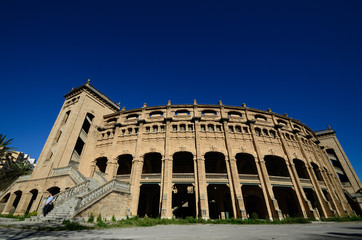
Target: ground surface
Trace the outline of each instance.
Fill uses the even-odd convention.
[[[104,230],[66,231],[39,232],[31,230],[24,230],[16,228],[0,227],[0,239],[18,240],[19,239],[36,240],[63,239],[78,240],[105,239],[109,240],[120,239],[127,240],[150,239],[180,239],[184,240],[193,239],[203,240],[224,239],[234,239],[257,240],[265,239],[284,240],[288,239],[329,240],[346,239],[351,240],[358,239],[362,240],[362,222],[346,222],[342,223],[324,223],[269,225],[203,225],[199,224],[195,225],[161,225],[153,227],[108,229]]]

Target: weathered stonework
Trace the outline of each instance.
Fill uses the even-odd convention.
[[[342,156],[340,144],[336,160],[330,160],[330,149],[336,146],[329,144],[326,137],[314,132],[306,125],[285,115],[274,114],[270,109],[263,111],[246,107],[226,106],[220,102],[216,105],[199,105],[195,100],[193,104],[159,106],[128,110],[122,109],[87,82],[65,95],[66,100],[51,131],[32,175],[25,179],[18,181],[1,195],[0,206],[4,206],[2,212],[19,214],[40,209],[44,198],[48,191],[55,193],[62,192],[62,196],[77,197],[77,193],[84,209],[71,217],[86,217],[90,214],[106,217],[144,216],[169,218],[190,216],[206,218],[246,218],[256,214],[260,218],[279,219],[289,216],[316,218],[351,215],[360,212],[360,207],[352,202],[361,185],[347,158]],[[81,194],[80,189],[90,191],[96,202],[91,201],[88,195]],[[346,176],[341,185],[339,169],[344,169]],[[76,188],[87,182],[87,188]],[[324,146],[323,140],[329,145],[328,150]],[[338,160],[341,166],[334,162]]]

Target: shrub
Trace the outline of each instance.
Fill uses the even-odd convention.
[[[89,223],[93,223],[94,221],[94,216],[92,212],[89,216],[88,221]]]

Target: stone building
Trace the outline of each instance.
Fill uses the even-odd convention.
[[[243,106],[207,105],[194,104],[176,105],[168,104],[163,106],[149,107],[145,104],[141,109],[123,110],[88,82],[65,95],[65,101],[46,142],[33,173],[29,176],[22,177],[0,195],[0,212],[20,214],[40,210],[49,191],[56,195],[55,217],[57,209],[62,209],[60,217],[85,217],[101,214],[105,217],[147,216],[168,218],[201,217],[206,219],[258,217],[268,219],[281,219],[287,217],[319,218],[360,214],[359,200],[361,184],[332,129],[315,132],[299,121],[284,115],[273,113],[270,109],[263,111]]]

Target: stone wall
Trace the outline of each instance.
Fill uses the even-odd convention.
[[[75,217],[80,217],[86,219],[86,220],[92,215],[96,218],[100,213],[102,217],[103,216],[106,216],[107,219],[110,219],[113,215],[116,219],[125,218],[127,215],[129,206],[130,198],[130,194],[126,193],[114,192],[112,192],[97,202],[76,215]]]

